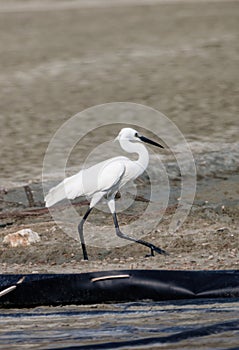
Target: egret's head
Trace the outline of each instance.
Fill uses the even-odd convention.
[[[129,128],[123,128],[119,133],[116,139],[117,140],[122,140],[122,139],[126,140],[135,141],[139,140],[136,135],[138,135],[137,131],[135,129]]]
[[[145,142],[161,148],[165,148],[163,146],[158,143],[147,138],[139,134],[136,129],[130,128],[122,128],[115,140],[127,140],[132,141]]]

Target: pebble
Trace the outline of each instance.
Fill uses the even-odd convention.
[[[135,260],[134,258],[130,256],[131,257],[126,258],[126,261],[129,262]]]
[[[222,228],[218,228],[216,231],[216,232],[221,233],[230,233],[230,232],[229,228],[225,227],[220,227]]]

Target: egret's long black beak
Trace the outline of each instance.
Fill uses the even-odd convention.
[[[144,142],[158,147],[163,148],[164,148],[163,146],[158,143],[147,138],[143,136],[138,135],[139,139]]]

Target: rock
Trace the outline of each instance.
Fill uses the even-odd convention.
[[[23,247],[28,246],[32,244],[36,243],[40,241],[40,238],[37,232],[35,232],[30,229],[23,229],[21,230],[11,234],[6,235],[3,240],[3,243],[8,245],[12,247],[16,247],[23,246]]]
[[[223,227],[219,228],[215,231],[218,233],[227,233],[225,234],[230,233],[230,229],[226,227]]]

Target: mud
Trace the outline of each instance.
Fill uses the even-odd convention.
[[[33,220],[28,218],[18,220],[11,226],[5,228],[0,231],[1,239],[8,233],[14,232],[15,230],[29,227],[33,230],[38,232],[42,241],[30,247],[12,248],[1,245],[0,255],[1,259],[1,273],[60,272],[73,272],[127,268],[166,269],[238,269],[238,208],[225,207],[219,210],[205,205],[192,211],[187,220],[177,233],[171,234],[167,232],[170,215],[166,215],[156,230],[143,238],[166,250],[170,255],[165,257],[157,254],[153,257],[144,257],[150,252],[144,247],[133,243],[122,247],[107,249],[100,247],[88,247],[89,261],[83,261],[80,244],[60,230],[56,224],[45,217],[43,223],[41,217]],[[104,239],[104,222],[94,227],[103,242]],[[112,235],[115,233],[112,224]],[[112,218],[108,218],[109,223]]]
[[[3,183],[40,178],[42,170],[42,162],[48,143],[58,128],[69,118],[88,107],[108,102],[125,101],[140,103],[158,109],[172,120],[177,125],[188,140],[219,142],[234,142],[238,140],[238,102],[239,91],[237,75],[239,51],[238,28],[238,1],[199,1],[171,1],[167,3],[163,1],[141,1],[141,6],[135,6],[125,1],[117,6],[111,6],[112,2],[100,0],[94,1],[91,9],[80,5],[83,1],[78,1],[79,8],[72,8],[72,2],[52,1],[12,1],[7,3],[0,0],[0,44],[2,51],[0,56],[1,122],[0,156],[1,177]],[[49,12],[49,3],[55,9]],[[74,161],[78,166],[78,157]],[[102,2],[108,4],[101,7]]]
[[[9,2],[7,6],[0,0],[0,43],[2,50],[0,57],[1,119],[0,162],[1,172],[0,235],[0,273],[73,272],[124,268],[169,269],[238,269],[239,255],[238,223],[239,219],[238,142],[238,53],[239,49],[238,30],[238,1],[194,1],[178,2],[154,1],[135,6],[131,4],[114,6],[106,4],[89,8],[82,1],[82,6],[69,5],[65,2],[46,2],[28,1],[15,7],[16,1]],[[175,122],[190,143],[195,156],[198,173],[197,193],[190,215],[182,227],[174,235],[168,232],[169,222],[177,204],[179,176],[177,168],[165,158],[174,191],[169,207],[159,225],[144,238],[168,251],[169,256],[144,257],[148,252],[146,248],[135,244],[126,245],[118,248],[89,247],[89,262],[82,261],[82,254],[79,243],[61,231],[43,206],[43,195],[39,185],[44,154],[51,138],[59,126],[70,117],[87,107],[113,101],[127,101],[141,103],[160,110]],[[1,244],[4,236],[23,228],[30,228],[40,234],[41,242],[28,248],[10,248]],[[92,213],[97,225],[94,232],[104,241],[105,225],[111,225],[112,221],[108,214],[101,216],[97,211]],[[133,212],[131,217],[121,214],[119,218],[123,228],[137,213]],[[78,207],[80,214],[86,210],[86,202],[82,201]]]

